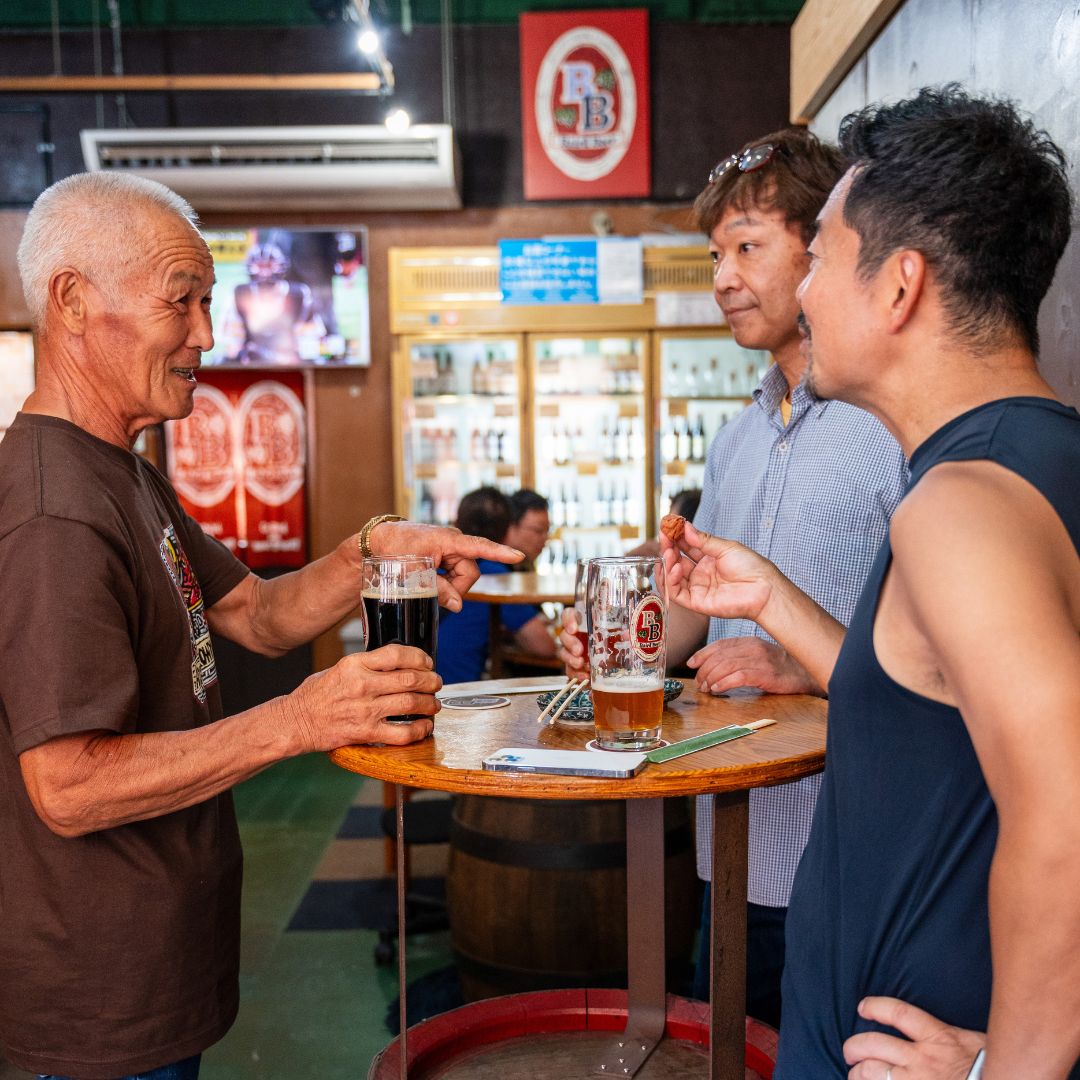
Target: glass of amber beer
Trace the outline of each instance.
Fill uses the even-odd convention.
[[[438,615],[437,582],[434,559],[424,556],[365,557],[363,564],[363,621],[366,650],[371,651],[386,645],[399,644],[419,648],[435,660],[436,656]],[[387,722],[408,722],[422,717],[418,715],[386,716]]]
[[[590,678],[597,746],[601,749],[643,751],[660,743],[666,663],[666,585],[663,562],[655,557],[594,558],[589,565],[587,590]]]

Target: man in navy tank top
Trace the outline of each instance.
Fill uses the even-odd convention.
[[[687,527],[680,545],[700,561],[695,568],[663,540],[672,599],[717,618],[753,618],[830,690],[825,779],[790,903],[778,1080],[1080,1080],[1080,414],[1061,403],[1038,371],[1038,310],[1069,236],[1072,204],[1062,151],[1011,107],[949,86],[846,117],[839,146],[853,164],[819,216],[809,273],[800,287],[811,386],[818,396],[846,401],[877,414],[912,461],[912,486],[896,512],[847,631],[760,556],[741,545]]]

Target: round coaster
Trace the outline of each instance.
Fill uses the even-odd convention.
[[[439,699],[444,707],[455,709],[464,709],[475,710],[496,709],[508,706],[510,702],[509,697],[490,695],[459,695]]]
[[[601,748],[594,739],[585,744],[585,749],[596,752],[611,753],[627,752],[632,753],[647,753],[653,750],[670,745],[669,741],[662,739],[658,740],[655,744],[643,749],[635,749],[627,747],[625,750],[613,750]]]

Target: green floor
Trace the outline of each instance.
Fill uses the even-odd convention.
[[[237,788],[236,800],[245,854],[240,1016],[228,1036],[205,1054],[200,1080],[352,1080],[366,1077],[371,1058],[391,1039],[384,1022],[388,1004],[397,996],[397,969],[376,968],[371,954],[378,935],[372,931],[284,931],[311,878],[314,870],[363,783],[375,784],[340,770],[323,757],[314,755],[277,765]],[[409,956],[410,980],[447,964],[450,958],[447,934],[410,937]]]

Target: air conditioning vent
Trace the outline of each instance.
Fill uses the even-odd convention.
[[[451,129],[445,125],[416,126],[404,135],[392,135],[381,126],[131,130],[88,130],[80,133],[87,169],[125,171],[160,181],[184,196],[199,210],[293,209],[320,210],[420,210],[455,209],[461,206],[457,156]]]

